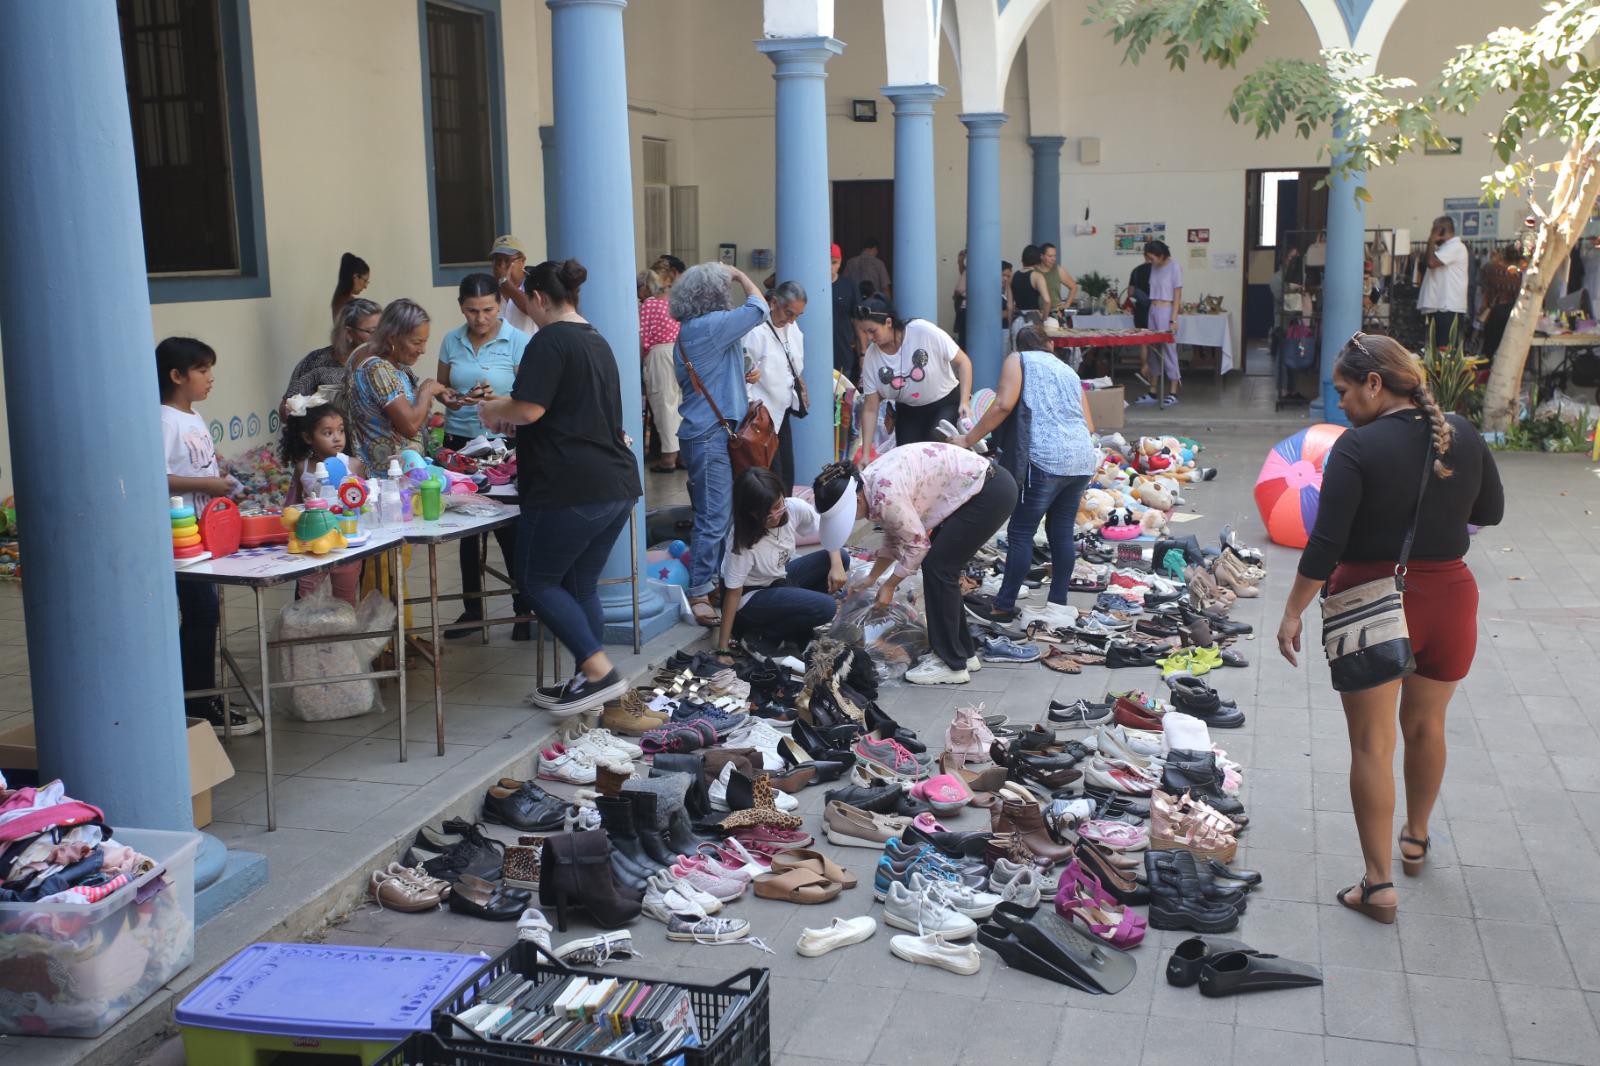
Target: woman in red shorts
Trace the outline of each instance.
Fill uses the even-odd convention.
[[[1397,895],[1390,877],[1395,792],[1392,772],[1397,700],[1404,747],[1406,820],[1398,841],[1406,873],[1420,873],[1429,848],[1428,821],[1442,781],[1446,759],[1444,720],[1449,699],[1470,668],[1477,640],[1478,586],[1463,560],[1469,546],[1468,524],[1493,525],[1503,517],[1504,499],[1496,466],[1479,433],[1461,416],[1442,413],[1425,384],[1420,362],[1395,340],[1357,333],[1338,355],[1333,380],[1341,408],[1355,428],[1341,435],[1326,458],[1318,513],[1277,633],[1280,651],[1293,665],[1301,648],[1302,614],[1325,586],[1329,595],[1392,573],[1417,509],[1422,470],[1431,443],[1435,459],[1426,481],[1405,581],[1405,613],[1417,670],[1405,679],[1342,695],[1352,753],[1349,788],[1366,868],[1362,882],[1338,894],[1340,903],[1385,923],[1395,921]]]

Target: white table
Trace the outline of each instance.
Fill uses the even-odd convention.
[[[1176,343],[1192,346],[1214,348],[1219,350],[1218,375],[1224,375],[1232,370],[1234,346],[1230,314],[1225,313],[1212,314],[1181,314],[1177,316]],[[1080,329],[1130,329],[1135,327],[1132,314],[1079,314],[1074,317],[1072,327]]]
[[[209,689],[185,691],[186,698],[229,694],[238,689],[262,720],[268,832],[276,830],[274,755],[272,724],[272,691],[316,684],[395,678],[399,689],[399,760],[406,761],[406,717],[405,643],[399,557],[404,537],[401,529],[383,527],[371,531],[366,544],[321,555],[288,553],[283,545],[241,549],[238,553],[175,568],[177,580],[204,582],[225,586],[249,587],[254,593],[261,680],[259,693],[252,690],[227,644],[226,624],[219,624],[219,649],[223,664],[236,682]],[[263,595],[264,589],[323,572],[341,564],[385,553],[391,553],[391,567],[396,576],[394,598],[397,615],[394,629],[337,636],[279,639],[270,639]],[[332,643],[376,637],[392,637],[396,647],[394,668],[327,677],[271,681],[271,650],[305,643]],[[231,714],[224,699],[224,741],[232,741]]]

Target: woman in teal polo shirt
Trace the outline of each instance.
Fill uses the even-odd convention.
[[[445,447],[457,450],[485,432],[476,407],[479,401],[509,395],[530,335],[503,321],[500,288],[491,274],[474,273],[461,280],[457,301],[466,322],[446,335],[440,348],[437,380],[449,385],[463,401],[445,405],[450,408],[445,425]],[[479,538],[471,537],[460,540],[460,561],[463,592],[481,592]],[[494,531],[509,575],[515,558],[515,523]],[[482,619],[482,600],[467,600],[457,622],[468,623]],[[529,623],[517,623],[512,630],[512,640],[530,640]],[[513,597],[518,615],[532,613],[520,594]],[[446,638],[457,639],[475,631],[463,628],[447,631]]]

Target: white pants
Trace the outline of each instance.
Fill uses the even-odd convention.
[[[680,387],[676,379],[673,359],[674,345],[662,344],[651,347],[644,361],[644,376],[647,401],[660,442],[660,450],[665,456],[679,451],[678,428],[681,423],[679,408],[682,398]]]

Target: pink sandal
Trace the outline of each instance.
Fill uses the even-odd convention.
[[[1077,830],[1080,836],[1112,850],[1122,852],[1147,850],[1149,843],[1148,832],[1145,827],[1112,820],[1093,820],[1080,825]]]
[[[1092,874],[1082,868],[1075,858],[1061,874],[1054,902],[1056,913],[1070,922],[1080,925],[1096,937],[1120,949],[1130,949],[1142,943],[1147,929],[1147,922],[1131,908],[1119,905]]]
[[[915,798],[924,800],[939,813],[950,813],[959,810],[971,802],[974,793],[953,774],[940,774],[916,783],[911,787],[910,794]]]
[[[940,832],[941,833],[950,831],[929,813],[924,812],[915,816],[912,821],[912,825],[921,832],[928,833]]]

